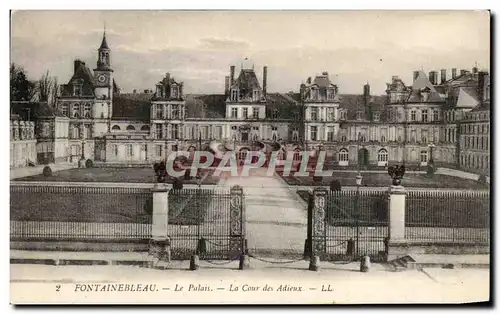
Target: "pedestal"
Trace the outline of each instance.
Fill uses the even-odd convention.
[[[388,260],[392,260],[407,255],[405,248],[407,242],[405,238],[405,220],[406,198],[406,189],[402,186],[391,186],[389,189],[389,236],[387,248]]]
[[[169,262],[170,260],[170,253],[171,244],[168,235],[168,189],[166,184],[162,183],[157,183],[153,189],[153,203],[152,226],[152,238],[150,246],[150,251],[160,259]]]

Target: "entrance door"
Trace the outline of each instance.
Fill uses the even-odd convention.
[[[358,164],[361,166],[368,166],[369,162],[369,153],[367,149],[365,148],[360,148],[358,152]]]
[[[249,137],[249,133],[247,132],[242,132],[241,135],[241,140],[244,141],[248,141]]]

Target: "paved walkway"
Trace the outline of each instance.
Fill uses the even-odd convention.
[[[247,236],[249,252],[261,256],[278,256],[285,254],[289,256],[294,253],[298,255],[303,254],[304,242],[306,238],[307,222],[307,212],[304,203],[300,201],[294,189],[290,189],[286,183],[278,176],[265,176],[266,169],[252,169],[251,176],[241,177],[229,177],[225,180],[221,180],[220,185],[230,187],[236,185],[242,186],[245,194],[245,201],[247,220]]]
[[[34,167],[10,168],[10,180],[14,179],[31,176],[37,175],[42,173],[43,169],[46,165],[38,165]],[[79,164],[73,163],[61,163],[55,164],[51,163],[53,164],[48,164],[51,168],[53,172],[70,169],[77,168]]]

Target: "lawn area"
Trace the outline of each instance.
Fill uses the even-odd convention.
[[[131,183],[152,183],[156,182],[155,174],[152,168],[80,168],[76,169],[63,170],[52,173],[52,176],[46,177],[41,174],[33,176],[18,178],[13,181],[42,181],[65,182],[108,182]],[[204,185],[214,185],[218,183],[220,177],[212,176],[213,170],[204,170],[203,174],[208,173],[208,175],[202,183]],[[187,184],[197,184],[197,180],[184,180],[183,182]],[[166,183],[172,183],[173,179],[169,179]]]
[[[442,175],[437,175],[429,176],[426,174],[408,173],[403,176],[402,185],[406,187],[437,188],[449,188],[472,189],[487,189],[488,187],[474,180],[465,179],[457,177]],[[290,185],[323,186],[328,186],[332,180],[339,180],[342,187],[343,186],[356,186],[356,172],[334,172],[333,176],[329,177],[323,177],[321,182],[314,182],[312,177],[305,177],[283,176],[282,173],[277,173]],[[391,186],[392,180],[387,173],[377,173],[365,172],[361,174],[363,175],[362,186],[385,187]]]

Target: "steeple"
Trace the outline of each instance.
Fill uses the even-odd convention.
[[[103,36],[101,44],[98,50],[98,54],[97,67],[98,70],[105,70],[112,71],[111,68],[111,64],[110,59],[111,55],[111,51],[107,43],[106,36],[106,29],[104,25],[104,27]]]
[[[109,47],[106,40],[106,29],[104,24],[104,29],[102,42],[100,47],[99,50],[105,50],[105,49],[109,50]]]

